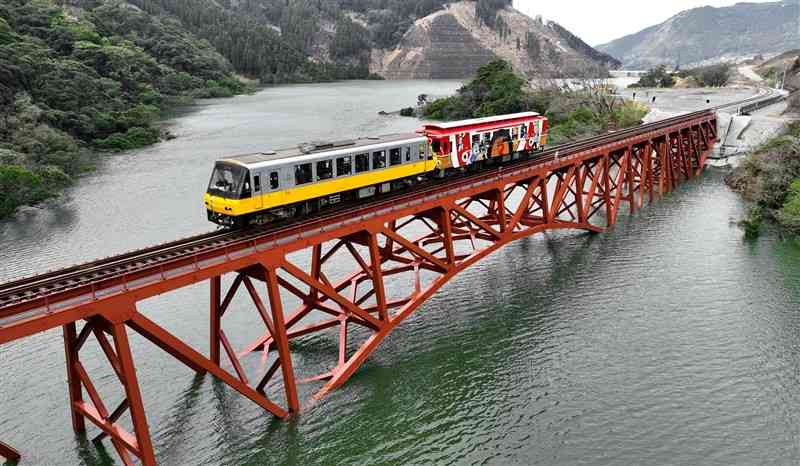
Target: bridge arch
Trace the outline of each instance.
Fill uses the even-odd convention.
[[[530,160],[428,186],[418,186],[413,192],[322,215],[299,224],[272,230],[205,235],[27,279],[0,288],[0,344],[58,327],[63,328],[73,429],[85,432],[87,419],[101,430],[96,440],[108,438],[126,465],[136,456],[147,466],[157,464],[127,334],[132,329],[201,375],[208,372],[275,416],[286,417],[301,410],[297,383],[322,383],[314,398],[318,399],[346,382],[391,333],[454,276],[511,242],[548,230],[570,229],[601,233],[615,224],[621,211],[633,212],[699,174],[716,140],[716,117],[713,112],[700,112],[549,150]],[[210,283],[210,355],[202,354],[140,312],[139,303],[154,296],[206,281]],[[302,349],[291,342],[327,331],[339,338],[333,365],[323,372],[301,381],[296,375],[310,373],[294,366]],[[122,389],[122,400],[107,406],[81,360],[81,351],[89,338],[97,341]],[[225,317],[237,293],[246,294],[252,302],[251,310],[264,329],[262,336],[237,351],[225,329]],[[242,359],[260,351],[264,364],[257,371]],[[14,458],[18,453],[0,442],[0,455]],[[129,414],[133,431],[128,433],[119,418]]]
[[[642,141],[619,149],[598,152],[592,157],[570,157],[554,160],[552,168],[531,176],[498,175],[493,181],[466,188],[461,187],[404,209],[394,209],[390,215],[363,220],[354,231],[322,232],[299,247],[310,252],[305,264],[297,264],[290,258],[297,251],[291,248],[273,250],[252,270],[243,272],[294,298],[295,309],[286,319],[287,340],[292,340],[338,327],[338,353],[332,368],[303,381],[325,382],[313,398],[318,399],[345,383],[361,366],[389,334],[444,285],[464,270],[511,242],[549,230],[577,230],[599,233],[614,225],[621,209],[633,211],[667,192],[681,179],[689,179],[697,174],[703,154],[697,150],[689,160],[671,147],[688,142],[678,133],[658,139]],[[276,349],[275,341],[268,330],[264,335],[247,346],[238,356],[260,351],[266,354]],[[351,326],[365,328],[367,333],[352,354],[347,351],[352,342]],[[340,272],[334,280],[331,273]]]

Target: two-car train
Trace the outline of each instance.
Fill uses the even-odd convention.
[[[419,182],[432,178],[445,178],[452,174],[469,169],[479,169],[493,163],[507,162],[543,148],[547,140],[547,118],[536,113],[522,113],[437,124],[427,124],[416,133],[362,138],[340,142],[304,144],[294,148],[229,157],[216,162],[205,198],[208,220],[223,226],[238,227],[253,224],[267,224],[289,218],[305,216],[345,202],[351,202],[396,191],[409,189]]]

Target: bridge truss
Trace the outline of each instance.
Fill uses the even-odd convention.
[[[716,114],[706,111],[550,150],[533,159],[458,178],[396,197],[336,213],[285,228],[206,241],[179,254],[171,253],[105,274],[99,265],[85,278],[71,274],[69,282],[48,277],[49,286],[18,287],[0,300],[0,344],[62,326],[73,429],[85,433],[87,420],[97,428],[96,442],[108,439],[124,464],[157,464],[128,337],[133,330],[201,375],[207,372],[281,419],[301,410],[297,383],[319,383],[316,399],[346,383],[391,332],[455,275],[508,243],[546,230],[569,229],[600,233],[613,226],[622,211],[635,212],[701,173],[706,159],[716,142]],[[203,355],[139,311],[140,301],[202,282],[209,283],[209,355]],[[339,341],[328,370],[300,381],[293,363],[293,342],[321,332],[328,332]],[[224,320],[238,294],[250,299],[253,319],[264,327],[262,335],[243,348],[234,348]],[[118,382],[120,396],[112,403],[101,396],[80,357],[88,340],[97,342]],[[242,362],[252,352],[259,352],[267,363],[257,372]],[[13,459],[20,453],[0,442],[0,455]]]

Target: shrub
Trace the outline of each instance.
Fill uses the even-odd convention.
[[[34,204],[42,201],[54,195],[46,189],[40,177],[21,166],[9,165],[0,165],[0,217],[6,216],[12,214],[19,206]]]
[[[212,84],[207,87],[197,90],[193,92],[193,97],[198,98],[229,98],[234,96],[234,94],[229,88],[221,86],[217,82],[212,82]]]
[[[156,106],[141,104],[139,104],[126,111],[113,113],[113,116],[117,125],[125,128],[142,127],[148,126],[157,122],[159,117],[159,110]]]
[[[732,73],[732,65],[725,63],[683,70],[678,73],[680,77],[694,81],[697,85],[705,87],[722,87],[728,84]]]
[[[673,76],[667,72],[666,65],[660,65],[654,68],[653,68],[640,78],[640,80],[629,87],[642,87],[665,88],[672,88],[675,84],[675,80]]]
[[[157,128],[149,127],[135,127],[129,129],[124,133],[116,133],[104,139],[96,140],[95,145],[102,149],[117,151],[122,151],[134,149],[158,142],[160,139],[160,132]]]
[[[525,79],[518,75],[507,61],[497,60],[478,69],[476,77],[460,89],[455,96],[434,101],[427,105],[423,110],[423,115],[433,119],[448,120],[483,117],[499,114],[514,113],[527,109],[527,94],[524,89]]]
[[[625,102],[622,106],[614,110],[612,116],[612,120],[617,128],[622,129],[636,126],[642,123],[643,118],[647,115],[648,109],[642,104],[634,102]]]
[[[710,87],[722,87],[728,84],[731,74],[731,66],[728,64],[720,64],[698,69],[693,75],[703,86]]]
[[[400,115],[406,117],[413,117],[415,116],[415,112],[414,108],[410,107],[407,107],[400,110]]]
[[[756,207],[750,210],[745,218],[739,222],[740,226],[745,230],[745,238],[749,240],[757,239],[760,235],[761,228],[763,220],[763,216],[761,210]]]
[[[790,186],[788,193],[786,202],[778,214],[778,218],[780,223],[796,232],[800,232],[800,179],[796,179]]]
[[[750,154],[744,162],[726,180],[730,186],[755,203],[755,208],[742,223],[746,230],[754,231],[762,219],[774,220],[793,231],[800,233],[800,136],[800,122],[789,126],[789,131],[787,135],[773,139]]]
[[[0,44],[13,42],[14,37],[13,32],[7,22],[0,16]]]
[[[552,126],[549,132],[549,144],[558,144],[595,135],[602,132],[604,125],[602,119],[587,107],[582,106],[570,113],[567,118]]]
[[[130,129],[126,132],[126,136],[136,148],[156,143],[160,140],[160,129],[153,127],[135,127]]]
[[[454,97],[437,99],[425,106],[422,111],[423,115],[428,118],[435,120],[441,120],[464,119],[472,118],[473,114],[465,100]]]
[[[0,148],[0,165],[17,165],[21,164],[24,159],[24,155],[12,150],[8,149],[4,149]]]

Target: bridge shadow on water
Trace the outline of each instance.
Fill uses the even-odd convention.
[[[395,432],[398,436],[383,447],[368,442],[347,444],[337,438],[370,438],[369,426],[378,418],[397,423],[399,413],[420,412],[418,419],[414,414],[401,422],[416,426],[430,425],[442,430],[439,419],[456,419],[458,410],[469,409],[470,401],[480,398],[473,389],[479,386],[491,387],[504,384],[509,377],[518,379],[514,383],[531,385],[533,390],[539,390],[526,359],[552,344],[547,326],[558,317],[558,309],[548,305],[530,307],[532,303],[546,303],[553,292],[571,281],[576,271],[590,266],[601,251],[601,242],[598,234],[579,232],[555,232],[522,239],[500,250],[451,282],[394,332],[348,383],[346,388],[332,393],[324,400],[287,423],[268,422],[265,426],[265,434],[256,439],[242,438],[248,446],[244,448],[239,444],[227,448],[236,459],[225,464],[306,464],[311,460],[308,442],[320,442],[314,436],[324,424],[326,449],[345,448],[332,456],[367,459],[377,449],[389,456],[398,443],[420,434],[427,438],[431,433],[416,427],[406,432]],[[497,368],[509,358],[518,358],[519,374],[497,374]],[[525,257],[536,257],[535,273],[521,275],[518,260]],[[522,355],[514,350],[514,340],[523,334],[531,343]],[[423,405],[437,405],[440,409],[434,417]],[[322,356],[324,343],[316,343],[302,349],[319,349]],[[478,346],[467,343],[477,341],[487,342]],[[470,389],[453,389],[459,385]]]

